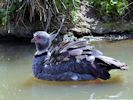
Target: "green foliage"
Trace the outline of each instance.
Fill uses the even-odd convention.
[[[22,4],[20,0],[14,0],[10,1],[7,1],[7,4],[5,6],[7,7],[0,8],[0,24],[4,26],[6,26],[7,25],[10,18],[10,15],[16,11],[17,7],[21,6],[21,4]]]
[[[128,9],[128,0],[83,0],[86,1],[91,5],[93,6],[100,12],[101,16],[105,15],[110,16],[121,16],[125,14],[126,9]],[[55,0],[56,7],[58,12],[63,12],[61,11],[65,12],[64,11],[62,8],[66,9],[64,10],[69,10],[70,12],[70,14],[72,18],[72,20],[74,23],[78,21],[79,20],[78,15],[78,13],[77,8],[79,7],[81,0]]]
[[[66,12],[70,12],[71,14],[75,13],[76,13],[76,9],[79,7],[80,1],[81,0],[50,0],[46,1],[40,0],[9,0],[5,1],[6,3],[4,7],[0,8],[0,24],[4,26],[6,26],[11,18],[12,16],[15,20],[16,18],[14,17],[17,17],[21,19],[22,21],[22,15],[24,19],[25,14],[29,14],[28,15],[31,23],[32,20],[36,15],[39,16],[41,22],[42,20],[46,22],[48,15],[47,17],[47,12],[46,8],[50,6],[49,5],[53,7],[53,11],[56,11],[57,14],[62,13],[66,14]],[[72,10],[72,13],[71,12]]]
[[[0,9],[0,22],[2,25],[6,25],[8,18],[9,15],[7,14],[9,14],[8,10],[4,9]]]
[[[55,0],[55,6],[56,6],[58,10],[62,12],[63,8],[66,10],[70,10],[69,11],[76,9],[78,7],[79,7],[80,0]]]
[[[25,18],[29,19],[26,17],[28,16],[30,20],[31,23],[33,18],[34,20],[37,15],[38,17],[36,18],[40,18],[40,21],[42,21],[46,22],[48,15],[47,7],[49,7],[51,6],[52,11],[57,11],[53,13],[59,14],[63,14],[62,13],[66,14],[66,13],[72,17],[72,21],[74,22],[78,21],[78,10],[81,0],[46,0],[48,1],[42,0],[5,0],[6,3],[4,7],[0,7],[0,24],[4,26],[6,26],[12,17],[13,18],[15,19],[20,18],[18,19],[24,20],[24,18]],[[122,16],[124,13],[125,15],[125,10],[128,9],[128,0],[84,0],[86,1],[90,4],[94,6],[99,11],[101,15],[109,15],[114,16],[117,12],[117,15]],[[27,16],[26,15],[27,13]]]
[[[126,9],[128,9],[128,1],[126,0],[87,0],[90,4],[95,6],[100,12],[101,15],[114,15],[114,13],[116,13],[120,16],[124,14]]]
[[[79,20],[78,11],[77,10],[73,10],[70,12],[70,16],[71,14],[73,24],[76,24]]]
[[[71,14],[70,15],[72,18],[72,22],[75,23],[79,20],[78,13],[78,9],[80,4],[80,0],[55,0],[55,4],[57,13],[61,13],[59,12],[64,13],[66,14],[66,12]]]

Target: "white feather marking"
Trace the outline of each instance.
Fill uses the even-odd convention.
[[[68,61],[71,60],[67,57],[66,57],[62,60],[64,61]]]
[[[94,64],[95,58],[94,56],[86,56],[86,60],[90,62],[91,62],[92,67],[95,68],[96,68],[96,65]]]
[[[90,54],[91,56],[92,52],[90,51],[83,51],[82,55],[83,54]]]
[[[51,57],[51,53],[49,51],[47,54],[46,60],[47,60]]]
[[[46,64],[43,66],[46,68],[49,66]]]
[[[40,55],[45,52],[46,52],[46,50],[42,50],[42,51],[37,50],[34,55]]]
[[[83,50],[81,49],[76,49],[69,51],[69,54],[73,56],[80,55],[82,54]]]
[[[71,79],[76,81],[77,79],[78,81],[78,76],[77,75],[73,75],[72,77],[71,75]]]
[[[96,49],[93,49],[92,51],[92,55],[95,56],[102,56],[104,54],[102,52]]]
[[[94,62],[95,61],[95,57],[93,56],[86,56],[86,60],[90,62]]]
[[[95,48],[92,46],[86,46],[79,49],[87,50],[91,50]]]
[[[76,58],[76,62],[79,63],[80,63],[80,59]]]
[[[81,60],[87,57],[85,56],[87,55],[80,55],[76,56],[77,59],[81,59]]]
[[[118,67],[122,67],[126,66],[126,64],[121,62],[120,61],[110,57],[104,56],[97,56],[97,58],[101,59],[101,60],[110,65],[112,64]]]
[[[76,56],[76,62],[80,63],[81,60],[85,58],[88,62],[90,62],[93,68],[96,68],[96,65],[94,64],[95,58],[94,56],[80,55],[78,56]]]

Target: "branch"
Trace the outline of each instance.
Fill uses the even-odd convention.
[[[60,26],[57,32],[55,31],[54,30],[51,34],[50,32],[51,41],[52,41],[56,38],[63,26],[64,21],[65,19],[65,15],[62,16],[62,21]]]
[[[59,28],[57,32],[57,36],[58,35],[62,28],[65,20],[65,17],[67,16],[63,15],[62,16],[62,21]]]
[[[47,22],[45,30],[47,32],[48,29],[50,25],[51,19],[53,15],[52,16],[51,7],[50,9],[49,7],[48,12]]]

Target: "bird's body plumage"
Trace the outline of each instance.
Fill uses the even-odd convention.
[[[110,76],[109,71],[112,69],[127,69],[127,68],[126,64],[122,63],[121,62],[110,57],[104,56],[102,52],[96,49],[88,44],[87,41],[80,41],[66,42],[59,43],[53,46],[51,44],[52,41],[48,40],[50,41],[50,46],[44,50],[43,50],[44,52],[39,51],[39,53],[36,53],[34,58],[33,61],[33,72],[34,76],[40,79],[48,80],[61,81],[69,81],[88,80],[93,80],[99,78],[103,79],[105,80],[110,78]],[[40,33],[35,33],[36,35],[34,36],[42,36],[38,34]],[[41,44],[42,48],[45,47],[43,43]],[[43,40],[46,35],[43,35]],[[45,38],[46,39],[51,39],[49,38]],[[37,45],[36,42],[35,42],[36,46]],[[46,45],[48,45],[49,44],[44,44]]]

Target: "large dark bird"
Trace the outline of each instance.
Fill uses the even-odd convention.
[[[39,79],[55,81],[70,81],[89,80],[94,80],[98,78],[105,80],[109,79],[110,77],[109,71],[113,69],[116,69],[125,70],[128,68],[126,64],[119,61],[115,59],[110,57],[104,56],[102,52],[89,45],[87,41],[82,41],[66,42],[62,42],[55,45],[56,46],[52,45],[52,42],[55,38],[57,34],[56,33],[48,34],[47,32],[43,31],[39,31],[35,32],[33,37],[32,42],[34,42],[36,46],[36,52],[34,56],[33,63],[33,75]]]

